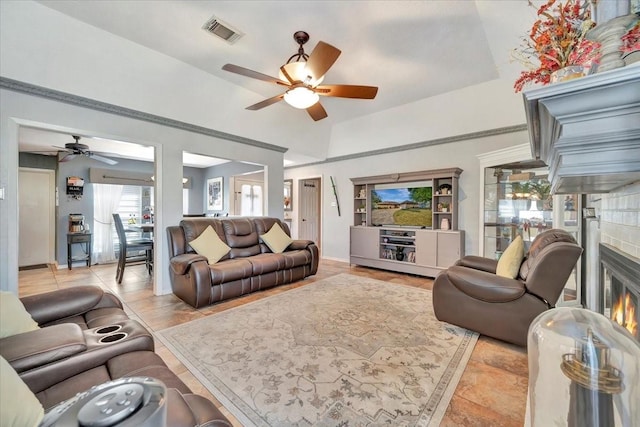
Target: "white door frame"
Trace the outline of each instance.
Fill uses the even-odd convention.
[[[48,234],[49,244],[48,251],[48,264],[55,264],[57,268],[57,263],[55,257],[56,224],[55,212],[56,200],[56,171],[51,169],[44,169],[24,167],[18,167],[18,177],[21,171],[49,175],[49,202],[47,207],[49,219],[49,225],[50,223]],[[18,246],[20,243],[20,239],[18,239]]]
[[[479,248],[479,256],[484,256],[485,237],[484,234],[484,212],[485,168],[497,166],[502,164],[521,161],[532,160],[530,144],[527,143],[477,155],[479,161],[480,183],[479,190],[479,237],[480,241]]]

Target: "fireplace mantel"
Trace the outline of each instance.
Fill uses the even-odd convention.
[[[552,185],[552,192],[556,194],[579,193],[606,193],[624,185],[640,180],[640,62],[629,66],[523,92],[533,157],[544,161],[549,167],[549,179]]]

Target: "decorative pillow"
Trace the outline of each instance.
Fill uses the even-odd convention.
[[[189,245],[199,254],[205,256],[208,260],[209,264],[215,264],[232,249],[223,241],[220,238],[210,224],[197,238],[189,242]]]
[[[0,397],[2,410],[0,413],[0,425],[4,427],[37,427],[44,417],[44,409],[34,394],[22,380],[17,373],[5,359],[0,355]]]
[[[293,241],[281,228],[278,223],[274,223],[274,224],[268,232],[260,236],[262,240],[269,248],[273,253],[282,253]]]
[[[503,277],[516,278],[522,262],[524,258],[524,243],[521,236],[518,235],[509,245],[500,258],[497,265],[496,274]]]
[[[0,291],[0,338],[4,338],[10,336],[39,329],[38,325],[33,319],[17,296],[11,292]]]

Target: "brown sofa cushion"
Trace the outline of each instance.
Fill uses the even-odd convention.
[[[232,218],[234,219],[222,220],[222,223],[227,243],[231,248],[229,255],[231,259],[240,258],[244,258],[259,254],[260,250],[258,235],[253,222],[250,218]]]
[[[250,261],[242,258],[226,260],[209,266],[211,273],[211,284],[216,285],[241,279],[251,277],[253,274],[253,267]]]
[[[52,326],[0,339],[0,353],[18,373],[61,360],[87,350],[87,345],[81,327],[76,324],[70,323]]]
[[[449,279],[454,286],[464,293],[478,300],[489,302],[506,302],[513,301],[523,296],[526,291],[524,284],[518,280],[501,277],[494,274],[459,266],[453,266],[441,274],[447,274]]]
[[[275,271],[282,270],[286,268],[286,262],[285,258],[283,254],[269,253],[264,253],[253,256],[248,260],[252,263],[253,275],[256,275],[268,273]]]

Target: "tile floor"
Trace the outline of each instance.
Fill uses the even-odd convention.
[[[341,273],[359,275],[390,282],[431,289],[433,280],[426,278],[354,266],[342,262],[321,260],[317,275],[299,282],[274,288],[200,309],[194,309],[173,295],[153,296],[152,283],[143,266],[127,266],[122,284],[115,283],[115,264],[59,270],[47,269],[27,270],[19,272],[19,294],[23,296],[80,285],[96,285],[112,291],[122,299],[127,313],[153,331],[157,331],[250,302]],[[524,422],[528,377],[528,371],[526,350],[481,335],[440,426],[522,426]],[[236,426],[241,426],[204,387],[160,341],[156,339],[156,351],[176,374],[195,392],[206,396],[216,403]]]

